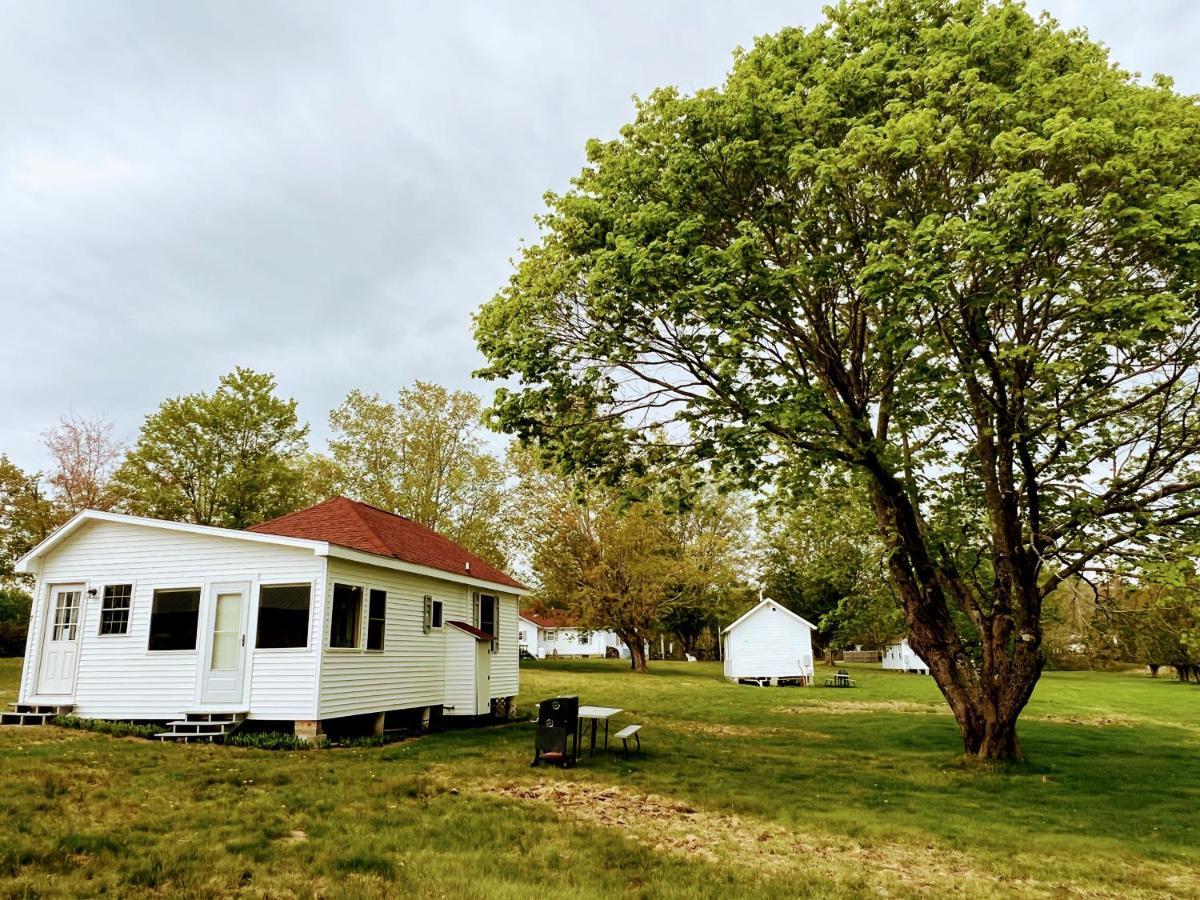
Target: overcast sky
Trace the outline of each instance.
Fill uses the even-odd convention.
[[[468,4],[255,2],[0,2],[0,450],[28,469],[47,465],[39,437],[62,413],[108,417],[126,442],[164,397],[213,388],[219,375],[239,364],[277,374],[282,395],[297,398],[317,447],[324,447],[327,412],[353,387],[389,394],[418,378],[476,390],[469,375],[480,363],[470,333],[470,314],[502,285],[548,189],[562,189],[581,166],[586,139],[611,136],[631,115],[631,96],[670,83],[689,90],[721,82],[734,48],[788,24],[810,25],[819,19],[820,2],[522,2]],[[1063,0],[1043,4],[1066,25],[1086,26],[1127,69],[1173,74],[1180,90],[1200,94],[1200,2],[1172,0]]]

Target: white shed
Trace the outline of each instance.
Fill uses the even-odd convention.
[[[928,675],[929,669],[927,663],[910,647],[907,638],[888,647],[882,655],[882,668]]]
[[[84,717],[161,721],[209,718],[291,720],[302,735],[320,734],[323,720],[373,714],[380,729],[385,712],[441,708],[445,715],[473,716],[518,693],[518,599],[526,590],[515,580],[437,533],[408,519],[341,497],[241,531],[93,511],[80,513],[21,560],[17,570],[36,575],[35,598],[18,698],[24,707],[69,707]]]
[[[765,599],[723,630],[724,648],[724,674],[728,680],[778,684],[781,680],[796,680],[809,685],[813,676],[812,632],[816,629],[810,622],[770,599]]]

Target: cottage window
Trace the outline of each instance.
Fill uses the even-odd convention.
[[[367,636],[366,650],[383,650],[386,619],[386,609],[387,595],[384,590],[372,589],[369,593]]]
[[[478,628],[492,637],[490,649],[494,652],[498,647],[498,637],[497,616],[498,598],[492,595],[480,594],[479,599],[479,621]]]
[[[443,628],[443,601],[439,600],[434,600],[432,604],[431,615],[431,627],[437,629]]]
[[[256,647],[266,649],[307,647],[311,601],[311,584],[292,584],[288,585],[264,585],[260,587],[256,641]]]
[[[355,648],[359,646],[360,635],[361,612],[363,593],[363,587],[334,583],[333,590],[331,624],[329,647],[334,648]]]
[[[148,651],[192,650],[196,648],[201,590],[197,588],[161,589],[154,591],[150,624]]]
[[[123,635],[128,633],[131,606],[132,590],[132,584],[121,584],[117,585],[105,585],[103,591],[99,634],[104,635]]]

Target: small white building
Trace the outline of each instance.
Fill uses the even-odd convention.
[[[779,684],[781,680],[811,684],[813,675],[812,633],[816,629],[811,623],[773,600],[765,599],[723,630],[724,676],[731,681]]]
[[[298,734],[318,735],[325,719],[374,714],[381,729],[385,712],[440,708],[446,716],[473,716],[489,713],[492,703],[518,694],[518,598],[526,592],[520,583],[439,534],[411,520],[341,497],[241,531],[93,511],[80,513],[19,561],[17,571],[36,575],[35,595],[18,700],[28,706],[69,706],[80,716],[108,719],[169,720],[220,713],[261,720],[292,720]]]
[[[606,657],[610,648],[614,649],[621,658],[628,658],[628,650],[614,631],[586,629],[573,617],[557,611],[550,611],[543,613],[521,612],[518,625],[520,646],[531,655],[540,659],[550,657]]]
[[[882,668],[927,675],[930,673],[927,663],[910,647],[907,638],[897,643],[890,645],[882,654]]]

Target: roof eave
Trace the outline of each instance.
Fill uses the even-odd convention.
[[[353,549],[330,543],[325,552],[319,555],[388,568],[398,571],[446,580],[471,586],[519,596],[526,596],[530,591],[522,586],[515,586],[436,568],[407,562],[391,557]]]
[[[325,555],[328,547],[327,542],[281,536],[247,531],[184,523],[89,509],[85,509],[78,513],[18,560],[14,566],[14,571],[21,574],[34,574],[40,570],[39,559],[67,538],[87,521],[102,521],[239,540],[309,549],[316,555]]]

